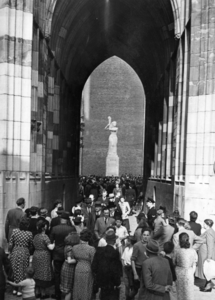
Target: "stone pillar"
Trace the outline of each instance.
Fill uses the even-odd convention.
[[[24,1],[22,0],[16,1],[0,1],[0,18],[1,22],[0,31],[0,105],[0,166],[0,245],[3,238],[5,217],[9,208],[15,207],[15,202],[19,196],[25,197],[28,206],[29,186],[30,149],[31,111],[31,75],[32,53],[33,0]]]

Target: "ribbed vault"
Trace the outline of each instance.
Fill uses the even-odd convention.
[[[172,9],[171,0],[138,0],[134,1],[128,0],[58,0],[55,4],[54,13],[52,17],[52,24],[50,44],[60,68],[69,83],[76,89],[81,90],[90,74],[101,62],[114,55],[118,56],[127,62],[136,72],[142,81],[146,94],[153,89],[164,72],[174,48],[174,19]]]

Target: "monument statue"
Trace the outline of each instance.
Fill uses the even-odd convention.
[[[108,123],[105,129],[110,131],[109,141],[109,145],[108,150],[106,161],[106,176],[119,176],[119,158],[117,154],[117,144],[118,140],[117,135],[118,128],[115,126],[117,126],[117,122],[115,121],[111,122],[111,118],[109,115],[108,119]]]

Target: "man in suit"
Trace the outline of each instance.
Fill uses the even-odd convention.
[[[165,243],[171,240],[175,230],[171,225],[167,224],[164,226],[160,226],[160,228],[155,232],[154,233],[152,237],[155,241],[156,239],[158,243],[161,251],[163,251],[163,247]]]
[[[201,234],[201,228],[202,228],[200,224],[198,223],[196,223],[197,217],[198,219],[198,215],[195,211],[191,211],[193,212],[190,212],[190,219],[189,224],[191,228],[192,231],[198,236],[202,235]]]
[[[13,229],[18,228],[19,228],[19,224],[21,219],[25,214],[23,210],[25,207],[25,200],[24,198],[20,198],[16,201],[17,207],[8,211],[5,224],[5,235],[8,242],[9,242]]]
[[[106,239],[107,245],[104,247],[99,247],[96,252],[92,264],[92,269],[97,287],[101,289],[100,296],[100,300],[119,300],[120,294],[120,290],[119,288],[121,284],[122,270],[122,265],[119,253],[114,247],[117,237],[114,231],[108,231],[106,234]]]
[[[64,249],[65,245],[64,240],[67,235],[72,232],[76,232],[76,231],[75,227],[70,224],[69,213],[64,211],[61,215],[61,221],[60,225],[55,226],[52,230],[50,236],[51,243],[55,242],[55,247],[53,251],[54,270],[55,282],[55,299],[60,300],[61,298],[60,283],[60,279],[61,269],[63,264],[65,260],[64,253]]]
[[[95,208],[96,207],[92,206],[92,200],[89,198],[88,197],[85,201],[86,205],[87,206],[82,208],[82,213],[84,217],[84,222],[88,230],[89,229],[93,234],[94,230],[96,217],[95,216]]]
[[[103,217],[98,218],[96,221],[94,231],[97,238],[100,239],[103,235],[108,227],[112,225],[115,225],[115,221],[114,219],[109,217],[109,209],[105,207],[103,209]]]
[[[169,292],[172,284],[172,276],[171,271],[168,260],[159,255],[159,246],[156,240],[150,240],[149,241],[146,247],[146,253],[149,258],[144,261],[142,265],[142,274],[141,278],[142,282],[141,287],[139,294],[139,300],[146,299],[154,300],[158,299],[163,300],[161,299],[166,299],[165,294]]]
[[[192,230],[188,230],[184,228],[186,222],[183,218],[179,218],[181,219],[178,219],[176,224],[178,228],[178,232],[173,235],[173,241],[175,248],[181,247],[179,245],[179,235],[184,232],[188,234],[189,237],[190,247],[196,250],[198,250],[201,245],[204,241],[201,237],[197,236]]]
[[[155,201],[153,199],[149,198],[148,198],[146,202],[146,204],[149,209],[147,214],[147,218],[149,226],[153,229],[154,225],[154,221],[157,215],[157,212],[155,208]]]

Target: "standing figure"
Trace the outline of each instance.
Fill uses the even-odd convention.
[[[176,283],[177,293],[178,300],[194,300],[194,275],[196,267],[197,260],[198,258],[195,250],[191,248],[190,247],[189,237],[187,233],[180,233],[179,236],[179,242],[180,248],[176,249],[175,253],[174,260],[176,267],[176,275],[177,279]]]
[[[77,260],[77,263],[75,271],[74,285],[73,296],[73,300],[91,300],[92,295],[93,291],[93,275],[91,269],[91,263],[92,263],[95,252],[95,248],[91,246],[89,246],[89,242],[90,242],[92,238],[92,234],[89,230],[85,229],[81,232],[80,237],[80,244],[74,246],[73,249],[74,258]]]
[[[119,176],[119,158],[117,154],[117,145],[118,141],[117,134],[118,128],[115,126],[117,126],[117,122],[115,121],[111,122],[111,117],[108,117],[109,122],[105,129],[110,131],[109,142],[108,152],[106,160],[106,176]]]

